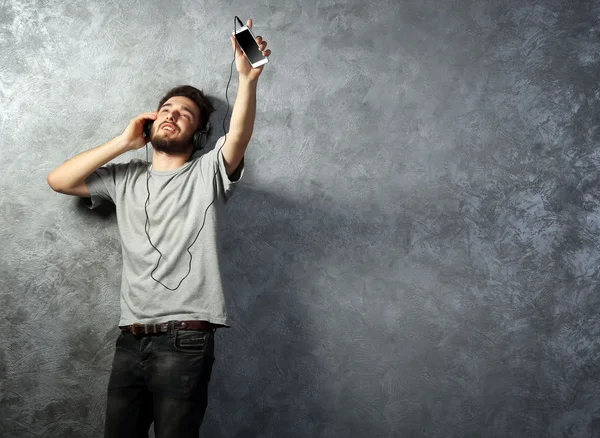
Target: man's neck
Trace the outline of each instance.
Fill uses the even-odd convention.
[[[184,165],[192,157],[190,152],[181,153],[177,154],[168,154],[164,152],[155,150],[154,149],[152,159],[152,169],[158,171],[168,171],[177,169]]]

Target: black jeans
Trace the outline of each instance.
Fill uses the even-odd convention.
[[[117,438],[122,437],[133,438],[148,437],[149,426],[154,421],[155,438],[175,437],[182,438],[199,436],[199,431],[207,405],[207,390],[214,360],[214,331],[177,330],[171,333],[135,336],[130,333],[122,333],[118,338],[108,388],[108,396],[105,427],[105,438]]]

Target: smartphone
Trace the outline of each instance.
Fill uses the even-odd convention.
[[[233,33],[234,36],[253,68],[255,68],[268,62],[268,58],[264,56],[260,50],[255,37],[251,31],[247,26],[243,26]]]

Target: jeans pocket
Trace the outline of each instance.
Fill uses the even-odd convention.
[[[189,353],[204,354],[214,333],[206,331],[184,330],[178,330],[174,337],[174,348],[179,351]]]

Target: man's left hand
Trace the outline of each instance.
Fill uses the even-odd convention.
[[[240,77],[252,81],[256,81],[262,72],[266,63],[256,68],[253,68],[236,41],[234,36],[231,36],[232,47],[235,51],[236,68]],[[262,54],[266,57],[270,56],[272,50],[266,50],[267,42],[260,36],[256,36],[256,41]],[[252,27],[252,19],[247,19],[247,27],[251,29]]]

